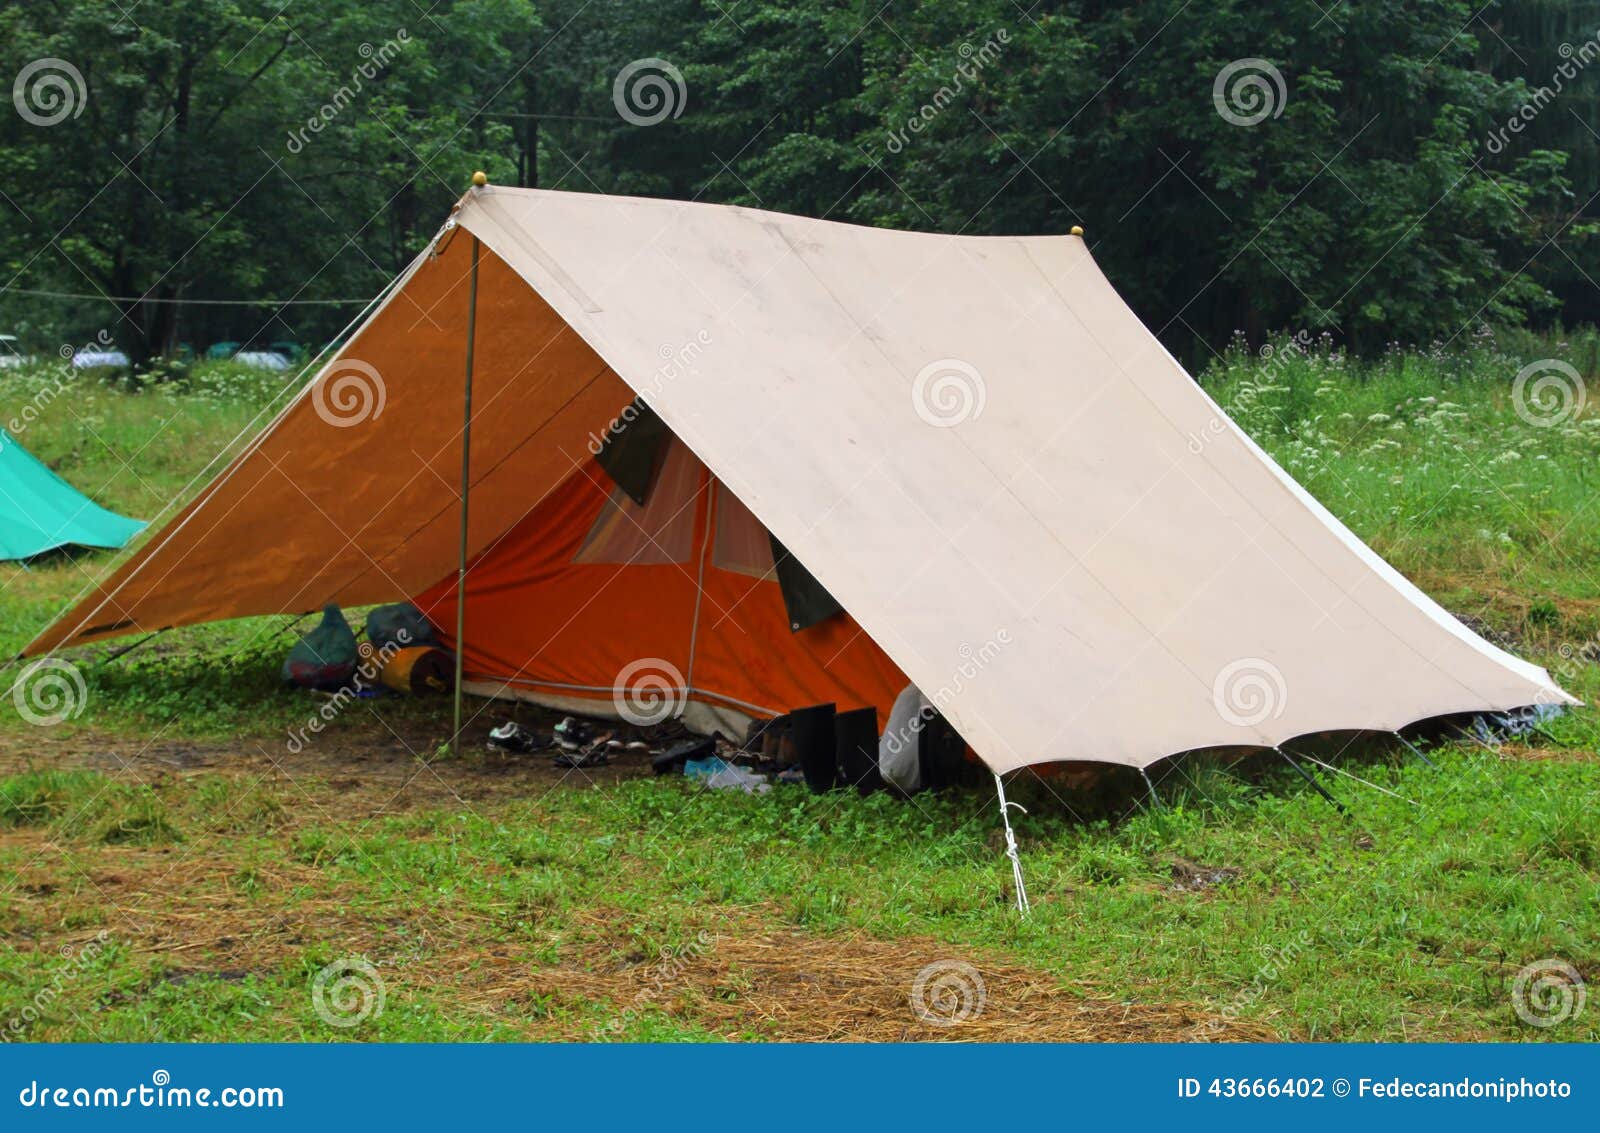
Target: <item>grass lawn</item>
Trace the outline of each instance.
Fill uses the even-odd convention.
[[[629,762],[584,774],[487,754],[432,758],[449,725],[443,703],[362,700],[300,753],[284,744],[315,703],[277,686],[285,619],[257,619],[170,633],[122,659],[104,660],[118,642],[74,653],[88,693],[74,718],[37,728],[0,705],[0,1036],[37,1039],[1063,1039],[1596,1040],[1600,1004],[1548,1026],[1529,1025],[1515,1009],[1518,974],[1545,960],[1600,978],[1600,714],[1583,708],[1549,725],[1551,734],[1493,747],[1453,739],[1429,750],[1432,768],[1378,738],[1334,738],[1323,779],[1351,809],[1343,818],[1270,756],[1231,764],[1202,756],[1158,765],[1160,809],[1120,777],[1076,790],[1057,780],[1016,783],[1029,812],[1018,827],[1035,914],[1015,916],[993,800],[988,791],[900,801],[779,789],[759,797],[700,791]],[[1595,336],[1559,341],[1505,335],[1358,365],[1310,343],[1218,357],[1203,383],[1257,440],[1378,551],[1476,629],[1549,670],[1584,701],[1600,698],[1600,412],[1515,398],[1512,380],[1526,363],[1557,357],[1594,376]],[[0,371],[0,405],[35,407],[17,430],[24,444],[103,505],[151,518],[278,394],[281,378],[204,367],[181,381],[137,391],[42,372]],[[84,555],[0,566],[0,645],[12,653],[112,558]],[[480,715],[475,737],[509,709]]]

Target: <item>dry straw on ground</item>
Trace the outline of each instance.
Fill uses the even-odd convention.
[[[534,937],[507,937],[505,917],[529,918],[528,910],[420,904],[398,920],[395,905],[289,851],[294,832],[309,821],[343,819],[358,829],[373,816],[416,801],[393,781],[401,770],[381,763],[362,767],[363,782],[350,780],[271,816],[269,836],[278,852],[242,854],[229,833],[197,833],[174,845],[108,845],[92,839],[56,841],[49,829],[32,827],[0,833],[12,860],[25,863],[12,912],[19,916],[13,943],[47,954],[90,938],[102,927],[159,981],[278,976],[293,970],[309,950],[371,958],[388,985],[392,1008],[412,999],[448,1004],[452,1014],[519,1029],[532,1040],[628,1037],[634,1019],[663,1016],[680,1029],[739,1039],[822,1041],[1101,1041],[1270,1040],[1280,1037],[1262,1023],[1226,1019],[1197,1005],[1143,1002],[1121,982],[1065,983],[1045,971],[1005,964],[931,938],[878,939],[856,932],[812,933],[794,927],[772,908],[697,908],[692,915],[705,932],[665,959],[639,950],[640,915],[626,910],[533,911]],[[931,987],[920,1011],[913,997],[920,976],[935,963],[975,972],[983,991]],[[191,771],[163,766],[131,768],[128,777],[154,783]],[[305,1013],[299,1000],[277,1004],[286,1022]],[[496,796],[522,793],[525,782],[494,783]],[[250,779],[274,767],[210,771]],[[410,769],[417,786],[439,787]]]
[[[859,935],[817,936],[790,930],[768,931],[742,924],[670,954],[625,964],[590,953],[532,976],[536,989],[560,1003],[603,1002],[628,1013],[659,1012],[727,1038],[763,1038],[797,1041],[1019,1041],[1050,1042],[1273,1041],[1280,1037],[1264,1024],[1228,1019],[1196,1006],[1117,1000],[1077,984],[1064,984],[1039,971],[990,961],[929,938],[903,938],[890,942]],[[943,972],[949,976],[943,997],[934,987]]]

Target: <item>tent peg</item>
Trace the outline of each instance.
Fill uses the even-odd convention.
[[[1349,815],[1349,809],[1334,796],[1312,775],[1303,768],[1289,753],[1278,747],[1273,747],[1275,751],[1330,804],[1342,815]]]
[[[1149,776],[1146,767],[1140,767],[1139,771],[1149,792],[1153,804],[1153,808],[1158,811],[1164,809],[1162,802],[1156,789],[1155,785]]]
[[[1394,732],[1395,738],[1408,749],[1425,765],[1435,770],[1439,769],[1437,764],[1430,760],[1418,747],[1407,740],[1398,732]]]
[[[1025,886],[1018,848],[1009,816],[1009,809],[1014,807],[1026,815],[1026,809],[1019,804],[1007,802],[1003,781],[999,773],[995,773],[995,780],[1001,815],[1004,824],[1006,843],[1005,855],[1011,862],[1013,873],[1017,911],[1024,917],[1028,916],[1031,909]]]
[[[1532,731],[1544,737],[1557,745],[1562,745],[1562,741],[1539,723],[1532,723],[1530,727]]]
[[[162,627],[138,639],[132,643],[114,651],[103,659],[103,663],[108,663],[116,660],[130,653],[159,635],[165,632],[167,627]]]

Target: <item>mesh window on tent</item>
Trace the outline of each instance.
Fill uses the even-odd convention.
[[[686,564],[693,560],[696,511],[705,479],[703,467],[680,442],[669,442],[663,462],[644,505],[637,504],[621,487],[615,487],[573,561],[581,564]]]
[[[713,567],[755,578],[774,578],[774,562],[770,538],[764,526],[724,484],[718,482],[715,487],[716,523],[712,560]]]

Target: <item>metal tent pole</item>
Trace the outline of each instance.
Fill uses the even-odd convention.
[[[1285,750],[1275,747],[1274,750],[1309,784],[1329,803],[1342,815],[1348,814],[1348,808],[1334,796],[1312,775],[1308,772]]]
[[[474,235],[472,241],[468,313],[465,352],[464,409],[462,437],[462,466],[460,488],[460,525],[458,555],[457,610],[455,641],[454,695],[454,716],[451,749],[453,755],[459,756],[462,725],[463,672],[466,595],[465,587],[467,571],[470,468],[470,444],[475,333],[480,251],[480,240]]]
[[[1438,770],[1438,766],[1423,753],[1420,748],[1408,741],[1398,732],[1394,732],[1396,739],[1414,754],[1422,763],[1435,770]]]

